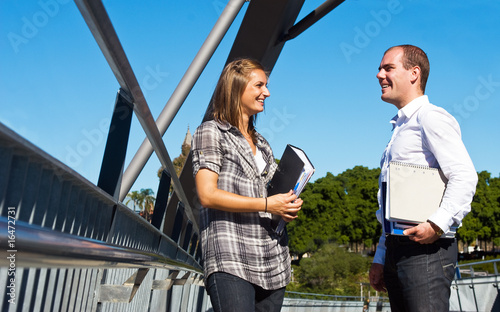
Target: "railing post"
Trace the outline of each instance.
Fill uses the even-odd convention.
[[[177,210],[175,214],[175,217],[173,226],[170,237],[175,243],[179,244],[183,226],[184,218],[184,206],[182,202],[178,202]]]
[[[191,240],[193,225],[193,223],[189,220],[187,220],[187,224],[184,228],[184,237],[183,242],[181,246],[185,251],[189,253],[189,247]]]
[[[123,172],[124,165],[129,136],[133,110],[133,105],[121,89],[117,94],[116,102],[111,121],[105,149],[100,173],[97,186],[118,200],[120,186],[120,182]]]
[[[168,200],[169,196],[171,181],[171,177],[167,170],[163,170],[161,176],[157,194],[156,199],[154,210],[151,223],[158,229],[160,229],[162,222],[164,218]]]

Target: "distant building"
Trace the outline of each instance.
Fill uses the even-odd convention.
[[[183,167],[191,148],[191,144],[192,136],[189,127],[189,125],[183,142],[181,146],[181,153],[179,156],[172,160],[172,163],[175,169],[177,176],[180,176]],[[162,166],[158,171],[158,177],[160,178],[163,170]]]
[[[188,126],[187,132],[185,138],[181,147],[181,152],[183,156],[187,157],[191,148],[191,146],[192,136]]]

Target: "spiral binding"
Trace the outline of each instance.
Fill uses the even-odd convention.
[[[413,168],[418,169],[431,170],[435,171],[439,171],[440,170],[439,168],[435,168],[423,165],[411,164],[402,162],[394,161],[390,161],[389,163],[389,167],[391,164],[398,165]]]

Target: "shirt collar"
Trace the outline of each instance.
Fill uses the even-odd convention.
[[[398,119],[402,117],[411,118],[415,112],[417,112],[423,105],[428,104],[429,104],[428,96],[427,95],[423,95],[421,96],[416,98],[410,102],[402,108],[398,110],[398,112],[390,121],[390,122],[393,126],[393,131],[396,126],[397,122]]]
[[[225,121],[221,121],[223,122],[216,120],[214,120],[217,125],[221,130],[226,131],[227,131],[233,127],[232,125]]]
[[[219,122],[221,121],[214,120],[219,128],[223,131],[227,131],[231,130],[240,133],[239,129],[229,123],[230,122],[225,121]],[[264,144],[264,139],[261,134],[256,131],[256,133],[255,131],[257,141],[256,146],[263,148]]]
[[[400,113],[408,118],[409,118],[424,105],[429,103],[427,95],[423,95],[413,100],[398,111],[398,115],[401,117]]]

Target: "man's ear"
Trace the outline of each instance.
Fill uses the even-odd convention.
[[[419,66],[414,66],[411,71],[411,75],[410,80],[411,78],[411,83],[413,84],[417,82],[421,74],[421,70]]]

